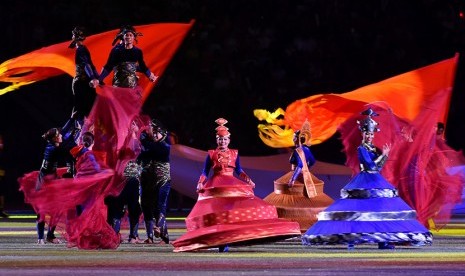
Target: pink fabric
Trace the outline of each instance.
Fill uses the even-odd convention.
[[[142,103],[139,89],[127,89],[104,86],[97,89],[98,94],[92,110],[83,127],[83,131],[93,130],[95,139],[93,148],[94,152],[102,161],[101,167],[106,169],[100,172],[73,179],[61,179],[46,181],[41,190],[35,192],[35,184],[38,174],[36,170],[18,179],[21,189],[24,193],[26,203],[30,203],[37,213],[44,214],[47,223],[56,224],[63,231],[63,235],[68,241],[68,246],[86,249],[113,249],[119,246],[120,238],[106,221],[107,213],[104,198],[110,195],[118,195],[125,185],[123,173],[126,164],[136,156],[138,148],[131,137],[130,127],[133,119],[138,117]],[[77,170],[88,168],[92,165],[87,161],[78,164]],[[76,205],[83,205],[84,211],[78,218],[76,214]],[[63,172],[64,168],[59,170],[59,175]]]
[[[375,133],[374,144],[381,148],[386,142],[393,145],[387,162],[381,172],[385,178],[397,187],[400,195],[411,207],[417,211],[418,220],[428,228],[432,219],[437,227],[441,227],[449,221],[453,207],[461,201],[464,179],[463,175],[459,174],[449,175],[446,170],[452,166],[465,163],[462,153],[454,150],[447,145],[444,140],[438,138],[435,133],[437,122],[443,118],[442,114],[450,96],[450,89],[437,94],[433,99],[425,102],[416,118],[411,121],[402,120],[393,114],[387,106],[370,105],[380,116],[374,118],[379,124],[380,132]],[[346,165],[352,168],[354,173],[359,172],[356,149],[362,140],[360,132],[357,127],[356,120],[364,117],[356,114],[340,126],[339,130],[342,136],[343,143],[347,158]]]

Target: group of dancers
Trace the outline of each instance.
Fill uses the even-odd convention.
[[[370,108],[362,112],[358,125],[360,141],[357,152],[361,171],[341,190],[341,198],[334,201],[323,192],[324,183],[309,171],[315,161],[310,149],[311,133],[308,121],[294,135],[295,146],[290,159],[291,171],[275,181],[273,193],[263,199],[254,195],[254,182],[241,167],[238,150],[229,148],[231,136],[225,118],[216,119],[216,137],[217,147],[208,151],[197,185],[198,200],[186,219],[187,232],[175,240],[170,242],[166,220],[169,193],[171,188],[170,147],[168,132],[160,123],[141,113],[141,89],[138,85],[138,71],[142,73],[154,83],[158,78],[145,64],[141,50],[134,45],[139,33],[131,26],[124,26],[117,34],[107,62],[100,74],[96,71],[89,52],[83,43],[85,36],[82,28],[74,28],[71,46],[76,49],[76,75],[73,80],[74,108],[71,117],[64,127],[50,129],[43,136],[47,143],[42,164],[39,171],[29,173],[19,179],[26,202],[32,205],[37,214],[38,244],[61,243],[54,233],[59,225],[67,245],[85,249],[117,248],[122,240],[120,231],[126,205],[129,219],[129,243],[154,244],[157,237],[165,244],[172,244],[174,252],[193,251],[217,247],[219,252],[227,252],[230,246],[251,244],[290,238],[301,238],[303,245],[344,244],[350,249],[359,244],[374,243],[381,249],[393,249],[396,244],[420,246],[432,244],[432,233],[417,220],[416,212],[400,197],[397,189],[380,174],[390,152],[390,145],[386,143],[381,151],[372,143],[379,124],[374,119],[378,114]],[[146,231],[146,239],[139,239],[138,228],[142,215]],[[103,80],[114,70],[112,86],[104,85]],[[46,237],[44,235],[46,222],[49,227]]]
[[[38,244],[63,242],[54,235],[58,225],[68,245],[83,248],[116,248],[121,242],[120,228],[121,220],[127,209],[131,230],[127,242],[136,243],[155,243],[154,238],[160,238],[164,243],[169,244],[169,237],[166,224],[166,209],[170,188],[170,178],[168,133],[160,123],[141,113],[141,89],[138,85],[138,72],[142,71],[150,81],[155,82],[158,77],[148,69],[144,62],[141,49],[134,45],[137,36],[142,35],[131,26],[124,26],[117,34],[106,64],[99,75],[93,65],[90,53],[83,42],[86,38],[82,28],[76,27],[72,32],[72,41],[69,47],[76,49],[75,59],[76,72],[72,85],[74,105],[71,117],[63,128],[52,128],[43,135],[46,145],[41,170],[26,174],[19,179],[21,189],[24,193],[26,202],[32,205],[37,214]],[[147,232],[147,239],[143,241],[139,240],[138,225],[142,213]],[[111,71],[115,71],[111,86],[107,86],[102,82]],[[46,238],[44,236],[46,222],[49,227]]]

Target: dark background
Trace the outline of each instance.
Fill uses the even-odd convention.
[[[204,150],[215,146],[214,131],[214,120],[220,117],[226,118],[232,135],[231,147],[239,148],[242,155],[270,155],[280,151],[264,145],[258,137],[257,126],[259,122],[253,115],[253,110],[258,108],[273,111],[279,107],[284,108],[295,100],[322,93],[344,93],[369,84],[452,57],[457,52],[462,53],[465,42],[465,22],[461,16],[465,1],[431,0],[315,0],[311,1],[241,0],[230,1],[216,0],[193,1],[177,0],[113,1],[102,0],[56,1],[17,1],[0,1],[0,21],[1,31],[0,62],[46,46],[70,40],[73,27],[77,25],[85,26],[89,35],[115,29],[127,24],[138,25],[165,22],[188,23],[192,18],[197,21],[145,104],[144,112],[155,117],[178,136],[179,143]],[[0,97],[0,133],[4,134],[7,177],[5,182],[7,210],[23,204],[22,194],[18,190],[17,178],[26,172],[38,169],[41,162],[44,143],[40,136],[49,128],[63,125],[71,113],[72,106],[71,77],[64,75],[23,87]],[[463,62],[461,57],[457,74],[446,132],[449,145],[458,150],[464,148],[465,103]],[[345,160],[337,134],[329,140],[312,148],[319,161],[344,164]],[[95,55],[109,53],[91,53]]]

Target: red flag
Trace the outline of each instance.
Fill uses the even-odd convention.
[[[293,146],[292,137],[294,130],[300,129],[306,118],[310,122],[312,130],[312,144],[318,144],[330,138],[337,130],[338,126],[354,114],[363,109],[367,103],[381,102],[391,107],[394,114],[400,118],[411,121],[420,113],[423,103],[435,97],[439,93],[452,89],[458,58],[458,54],[452,58],[387,79],[343,94],[321,94],[295,101],[287,107],[285,112],[276,112],[272,114],[263,110],[254,110],[255,116],[260,120],[265,120],[272,125],[258,125],[260,137],[264,143],[271,147],[279,148]],[[437,121],[447,122],[450,97],[439,113]],[[284,115],[284,120],[276,120],[279,115]]]
[[[0,64],[0,81],[12,83],[7,87],[0,90],[0,95],[7,93],[25,85],[59,75],[66,73],[73,77],[75,73],[75,67],[74,60],[75,50],[68,48],[69,41],[42,48],[15,58],[6,61]],[[181,23],[161,23],[146,25],[135,26],[136,30],[143,34],[137,46],[143,50],[145,63],[155,75],[161,76],[186,35],[194,23],[194,20],[187,24]],[[86,45],[92,56],[93,61],[98,71],[102,68],[106,61],[111,48],[111,44],[115,36],[119,30],[113,30],[86,37]],[[139,84],[144,88],[143,95],[143,101],[147,98],[155,84],[150,82],[145,78],[141,78]]]

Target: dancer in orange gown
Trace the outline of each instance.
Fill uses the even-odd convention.
[[[298,222],[303,233],[317,221],[317,214],[329,206],[334,201],[330,197],[323,192],[324,182],[310,172],[309,168],[314,165],[316,161],[311,152],[310,147],[311,135],[309,122],[307,121],[303,124],[302,128],[294,133],[294,138],[295,148],[289,160],[292,166],[292,170],[274,181],[274,191],[264,198],[265,201],[277,207],[279,217]]]

